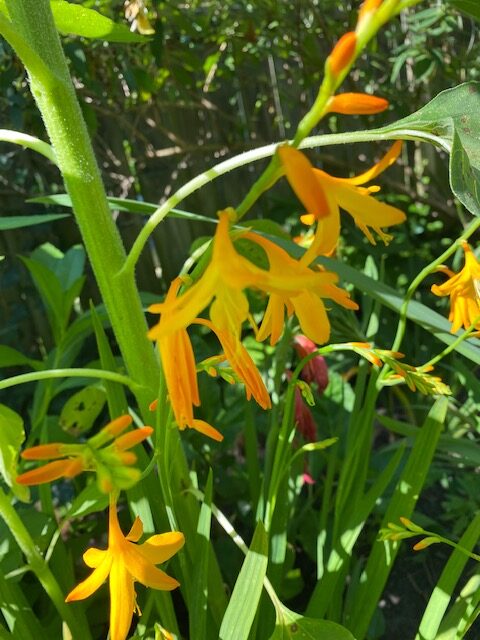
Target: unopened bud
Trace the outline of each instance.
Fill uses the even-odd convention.
[[[336,44],[327,60],[328,67],[332,75],[336,77],[351,63],[354,56],[357,42],[357,38],[355,32],[346,32]]]

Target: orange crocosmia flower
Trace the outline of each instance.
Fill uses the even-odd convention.
[[[363,93],[342,93],[334,96],[330,99],[327,106],[328,112],[349,115],[362,115],[379,113],[388,108],[389,104],[388,100],[375,96]]]
[[[74,588],[66,597],[66,602],[82,600],[93,594],[109,576],[110,596],[110,640],[126,640],[134,611],[139,612],[135,597],[134,582],[139,582],[150,588],[169,591],[178,587],[179,583],[155,566],[171,558],[184,545],[184,535],[179,532],[172,532],[151,536],[142,544],[135,544],[143,534],[143,524],[138,516],[126,538],[119,527],[115,498],[111,498],[109,512],[109,529],[108,548],[104,550],[89,548],[83,555],[84,563],[93,570],[89,577]]]
[[[374,230],[387,245],[392,237],[384,232],[383,228],[403,222],[406,218],[405,214],[396,208],[376,200],[370,195],[380,189],[376,186],[364,187],[359,186],[375,178],[396,160],[401,150],[401,141],[396,141],[382,159],[365,172],[352,178],[336,178],[321,170],[314,168],[309,162],[310,170],[322,188],[329,210],[327,215],[320,218],[316,210],[308,207],[311,200],[309,187],[310,177],[306,181],[303,174],[286,170],[288,166],[294,166],[298,161],[298,156],[301,152],[290,146],[279,146],[278,153],[286,171],[287,178],[308,212],[301,217],[302,222],[309,225],[318,220],[315,236],[309,248],[302,257],[301,262],[308,264],[319,255],[328,255],[335,249],[340,233],[340,207],[353,217],[356,224],[371,243],[376,244],[370,229]]]
[[[474,254],[468,243],[464,242],[462,245],[465,256],[465,264],[462,270],[456,274],[445,268],[441,269],[451,276],[448,280],[441,285],[432,285],[431,290],[436,296],[450,296],[450,306],[449,321],[452,322],[451,332],[454,333],[462,326],[466,329],[470,327],[475,323],[475,328],[480,330],[480,321],[478,317],[480,314],[479,293],[480,279],[480,264]]]
[[[335,45],[331,53],[327,59],[327,65],[330,71],[334,76],[338,76],[350,63],[354,56],[357,42],[357,38],[355,32],[346,32]]]

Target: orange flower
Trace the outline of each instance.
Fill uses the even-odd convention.
[[[375,96],[363,93],[342,93],[334,96],[330,99],[327,106],[328,112],[350,115],[373,114],[379,113],[388,108],[389,102],[385,99]]]
[[[371,243],[376,244],[370,229],[374,230],[387,245],[392,237],[384,232],[382,228],[403,222],[406,217],[403,211],[374,199],[370,194],[378,191],[380,187],[372,186],[366,188],[359,186],[375,178],[396,160],[401,150],[401,141],[397,141],[380,161],[364,173],[352,178],[336,178],[319,169],[314,169],[307,159],[310,172],[307,177],[304,171],[299,171],[299,156],[304,154],[290,146],[282,146],[278,148],[278,153],[285,170],[286,176],[293,189],[307,210],[306,214],[301,217],[302,222],[309,225],[318,220],[316,232],[311,245],[302,257],[301,262],[308,264],[319,255],[328,255],[335,249],[340,233],[340,208],[346,210]],[[311,186],[312,174],[323,192],[322,203],[327,202],[328,211],[327,216],[323,210],[319,216],[318,207],[311,207]]]
[[[137,469],[126,468],[136,462],[136,457],[134,453],[127,450],[140,443],[150,436],[153,431],[152,427],[146,426],[121,435],[132,422],[132,418],[128,415],[123,415],[108,423],[100,432],[93,436],[84,444],[53,443],[31,447],[22,452],[21,457],[26,460],[53,460],[40,467],[26,472],[17,477],[17,482],[24,485],[35,485],[54,481],[62,477],[72,478],[85,471],[95,471],[97,475],[97,482],[101,491],[108,493],[115,488],[122,489],[131,488],[138,480],[141,472]]]
[[[474,324],[476,329],[480,329],[480,320],[478,317],[480,314],[479,295],[480,277],[480,265],[473,252],[467,242],[463,242],[462,245],[465,256],[465,265],[457,275],[445,267],[441,269],[451,276],[448,280],[441,285],[432,285],[431,290],[436,296],[450,296],[450,306],[449,321],[452,322],[451,332],[455,333],[462,325],[466,330]]]
[[[111,497],[109,512],[109,535],[108,548],[104,550],[93,548],[88,549],[83,556],[85,564],[94,570],[87,579],[76,586],[66,597],[66,602],[82,600],[93,594],[109,576],[110,592],[110,640],[126,640],[134,611],[140,613],[137,605],[134,584],[137,580],[148,587],[168,591],[178,587],[179,583],[155,566],[171,558],[184,545],[184,535],[178,531],[151,536],[141,545],[135,544],[143,534],[143,525],[138,515],[126,538],[122,533],[118,521],[115,497]]]
[[[375,14],[379,6],[382,4],[383,0],[365,0],[362,4],[359,11],[356,29],[357,34],[361,29],[365,23],[369,21],[371,17]]]

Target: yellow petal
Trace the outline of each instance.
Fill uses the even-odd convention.
[[[136,548],[144,556],[147,561],[155,565],[164,562],[173,556],[184,544],[184,535],[180,532],[168,532],[170,533],[159,534],[152,536],[144,543]]]
[[[394,163],[400,154],[402,146],[402,141],[399,140],[395,142],[386,154],[381,159],[381,160],[365,172],[357,176],[351,178],[339,179],[343,181],[355,185],[360,185],[372,180]]]
[[[137,548],[132,543],[127,543],[128,547],[123,558],[126,569],[136,581],[140,582],[148,587],[164,590],[172,590],[179,586],[178,581],[172,578],[149,562]]]
[[[321,299],[310,292],[305,292],[291,299],[303,333],[317,344],[323,344],[328,341],[330,334],[330,325],[324,304]]]
[[[110,571],[112,564],[112,555],[107,552],[101,564],[93,571],[89,577],[77,585],[67,596],[65,601],[70,602],[84,599],[88,597],[100,587],[106,579]]]
[[[335,191],[336,193],[338,204],[352,216],[357,224],[372,242],[371,236],[368,231],[368,227],[373,228],[378,233],[383,227],[387,227],[401,223],[407,218],[401,210],[387,204],[380,202],[371,196],[359,193],[354,187],[347,184],[337,184]]]
[[[129,532],[126,537],[126,539],[133,542],[137,542],[143,534],[143,524],[139,516],[136,516],[135,520]]]
[[[98,568],[105,558],[105,554],[109,552],[106,550],[100,550],[92,547],[87,550],[83,555],[83,559],[86,565],[91,568]]]
[[[124,563],[124,558],[121,556],[113,562],[110,574],[110,640],[126,640],[131,624],[135,602],[134,581],[133,577],[129,573],[127,567]]]
[[[310,216],[316,219],[327,217],[329,213],[328,203],[321,185],[315,178],[313,172],[313,168],[310,162],[304,154],[293,147],[289,146],[281,146],[276,150],[285,169],[285,173],[290,185]]]
[[[305,265],[309,265],[314,259],[321,255],[330,255],[336,248],[340,235],[340,213],[338,205],[332,199],[331,206],[331,214],[328,218],[318,221],[317,226],[313,240],[310,246],[300,259],[300,262]]]
[[[257,341],[263,341],[270,335],[270,343],[272,346],[276,344],[280,338],[284,328],[285,306],[285,301],[280,295],[272,293],[270,296],[261,325],[257,334]]]
[[[221,442],[223,439],[223,435],[217,430],[205,421],[198,419],[194,419],[187,425],[190,427],[211,438],[216,441]]]

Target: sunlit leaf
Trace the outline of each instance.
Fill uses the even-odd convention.
[[[25,439],[24,427],[22,418],[15,412],[4,405],[0,405],[0,472],[5,482],[12,490],[18,498],[24,501],[28,501],[29,497],[29,488],[16,483],[18,457],[21,446]]]

